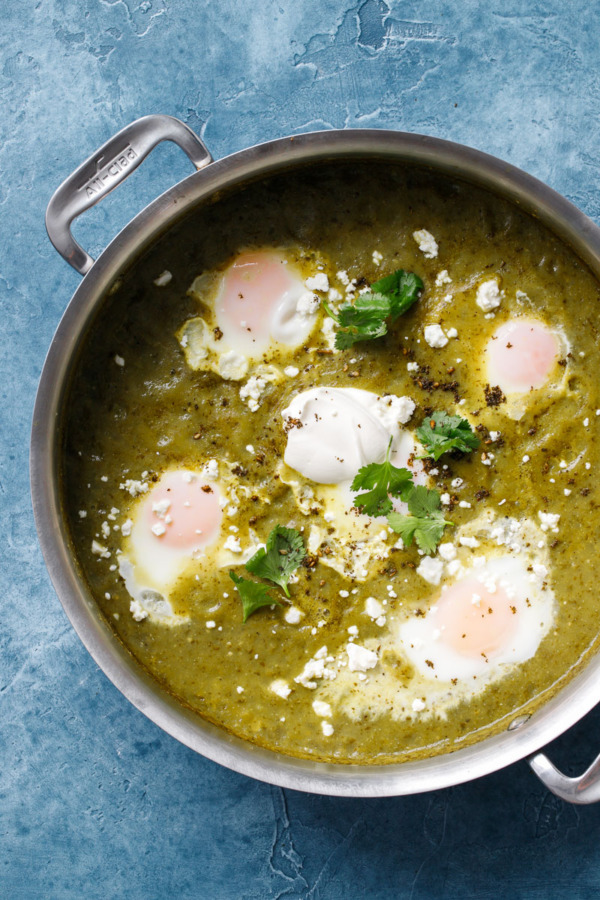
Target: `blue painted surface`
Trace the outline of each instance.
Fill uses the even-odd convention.
[[[1,816],[0,895],[9,898],[248,898],[485,898],[593,898],[600,889],[600,807],[575,809],[548,795],[523,763],[469,785],[427,795],[374,801],[322,798],[272,788],[227,771],[180,746],[133,709],[99,671],[72,631],[49,583],[34,532],[28,492],[28,436],[34,395],[46,348],[78,277],[56,256],[45,235],[42,216],[53,188],[90,152],[126,123],[150,111],[177,115],[203,135],[215,158],[262,140],[322,127],[390,127],[442,136],[492,152],[540,177],[600,221],[600,31],[598,2],[438,0],[357,0],[266,0],[252,5],[229,0],[3,0],[0,10],[0,417],[1,588],[0,675]],[[144,204],[190,170],[179,150],[161,147],[121,189],[77,225],[77,234],[93,255]],[[595,712],[551,749],[554,758],[572,772],[581,771],[600,749],[600,712]]]

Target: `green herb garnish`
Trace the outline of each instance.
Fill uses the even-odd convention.
[[[351,485],[351,491],[367,490],[355,497],[354,504],[363,514],[371,516],[380,516],[385,515],[392,510],[392,503],[388,495],[397,496],[406,499],[413,486],[411,473],[408,469],[394,467],[389,460],[392,438],[390,438],[384,463],[373,463],[363,467],[359,470]]]
[[[436,411],[431,418],[426,420],[416,431],[417,435],[427,452],[436,461],[444,454],[454,449],[466,453],[470,452],[479,446],[480,440],[473,432],[471,426],[467,420],[458,416],[453,416],[441,411]]]
[[[249,617],[260,608],[266,606],[270,606],[274,604],[281,605],[281,603],[270,596],[268,592],[270,587],[236,575],[231,569],[229,575],[236,587],[242,602],[243,614],[243,622],[245,623]]]
[[[401,536],[405,545],[410,546],[414,538],[419,548],[429,555],[434,553],[443,536],[445,527],[455,524],[451,521],[445,520],[440,508],[440,494],[435,490],[430,490],[423,486],[413,486],[407,498],[408,505],[411,515],[407,516],[396,512],[390,512],[387,517],[390,527]]]
[[[323,305],[327,313],[339,326],[336,336],[335,345],[337,349],[348,349],[356,342],[375,339],[384,336],[388,330],[386,318],[393,321],[409,309],[418,298],[420,292],[423,288],[423,281],[415,274],[400,269],[372,284],[370,291],[359,296],[354,304],[344,302],[336,314],[325,301]]]
[[[253,574],[271,581],[280,586],[288,597],[290,596],[287,586],[290,577],[301,563],[306,554],[302,537],[296,530],[278,525],[271,531],[267,540],[266,547],[259,550],[251,557],[245,565],[246,569]]]

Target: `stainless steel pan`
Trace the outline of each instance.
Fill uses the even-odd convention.
[[[246,775],[278,785],[306,791],[345,796],[383,796],[409,794],[442,788],[482,776],[525,758],[548,788],[567,801],[584,804],[600,800],[600,756],[580,778],[566,778],[539,750],[579,720],[600,700],[600,653],[551,700],[532,716],[516,716],[506,731],[467,748],[419,761],[381,766],[326,764],[284,756],[237,739],[188,711],[154,681],[119,642],[98,609],[77,569],[61,506],[59,486],[61,416],[78,345],[85,336],[106,295],[125,267],[182,216],[215,192],[314,161],[344,159],[389,160],[427,167],[492,191],[539,219],[580,256],[600,279],[600,229],[562,196],[527,174],[495,158],[466,147],[426,136],[375,130],[317,132],[261,144],[215,162],[201,140],[179,120],[155,114],[141,119],[116,134],[61,185],[49,203],[46,219],[48,234],[57,251],[84,277],[69,304],[55,334],[42,373],[34,411],[31,446],[31,477],[34,513],[41,546],[51,578],[69,619],[93,658],[122,693],[151,720],[180,741],[209,758]],[[74,218],[99,201],[130,174],[156,145],[163,140],[173,141],[186,152],[197,171],[166,192],[136,216],[95,261],[74,240],[69,229]]]

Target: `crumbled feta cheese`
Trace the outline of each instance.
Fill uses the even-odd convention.
[[[151,528],[152,533],[158,537],[162,536],[166,533],[166,529],[165,525],[161,522],[156,522]]]
[[[426,258],[435,258],[438,254],[438,245],[435,239],[431,233],[424,229],[413,232],[413,237]]]
[[[459,507],[461,508],[470,509],[471,507],[471,503],[467,501],[463,500],[462,499],[459,503]]]
[[[303,615],[301,611],[296,607],[292,606],[286,612],[284,616],[285,621],[291,624],[298,624]]]
[[[124,358],[117,354],[114,358],[114,362],[120,367],[124,367],[125,363],[125,359]]]
[[[439,585],[443,572],[443,561],[426,555],[421,561],[416,571],[422,578],[431,584],[435,585]]]
[[[376,619],[383,615],[384,615],[385,611],[381,604],[373,597],[368,597],[365,602],[365,614],[371,618]]]
[[[443,348],[448,342],[448,338],[439,324],[433,324],[425,327],[424,332],[424,337],[429,346],[436,349]]]
[[[306,292],[300,296],[297,302],[296,309],[297,314],[302,317],[310,317],[316,313],[320,305],[320,300],[314,293]]]
[[[321,724],[322,731],[324,736],[329,737],[334,733],[334,729],[332,724],[324,720]]]
[[[493,442],[497,441],[497,440],[500,436],[501,432],[499,431],[490,431],[489,434],[490,440]]]
[[[350,281],[347,271],[343,270],[338,270],[336,274],[337,279],[344,285],[348,285]]]
[[[131,479],[129,479],[120,484],[120,488],[127,491],[132,497],[136,497],[149,490],[148,482]]]
[[[130,604],[130,611],[135,621],[139,622],[143,620],[148,617],[148,613],[137,599],[133,599]]]
[[[338,302],[343,299],[342,294],[335,288],[330,288],[328,292],[328,299],[333,302]]]
[[[408,363],[407,364],[407,371],[412,372],[418,371],[419,367],[418,363],[413,361]]]
[[[245,377],[248,371],[248,361],[246,357],[231,350],[220,356],[218,362],[218,372],[221,377],[226,380],[240,380]]]
[[[378,251],[374,250],[372,254],[372,258],[373,262],[376,266],[380,265],[383,259],[383,255]]]
[[[350,671],[357,672],[365,672],[377,665],[378,659],[377,654],[367,648],[358,645],[354,643],[348,643],[346,646],[346,651],[348,655],[348,667]]]
[[[218,479],[219,475],[219,469],[218,462],[215,458],[211,458],[206,462],[202,468],[201,473],[201,478],[210,481],[214,481]]]
[[[476,296],[476,303],[486,313],[496,308],[500,305],[503,296],[499,289],[498,283],[495,279],[491,279],[479,285]]]
[[[213,620],[209,620],[205,622],[207,630],[208,629],[214,629],[216,626],[216,622]]]
[[[107,522],[103,522],[101,526],[101,530],[102,534],[105,539],[109,537],[111,532],[110,531],[110,527]]]
[[[230,534],[224,544],[224,549],[228,550],[234,553],[242,553],[242,548],[239,539],[234,534]]]
[[[459,538],[459,542],[461,546],[464,546],[469,548],[474,549],[480,546],[480,542],[474,537],[463,536]]]
[[[414,712],[421,712],[426,708],[426,704],[423,700],[419,698],[415,698],[412,703],[412,708]]]
[[[322,679],[325,675],[325,662],[324,658],[318,658],[316,653],[314,658],[309,660],[305,665],[301,674],[294,679],[295,682],[300,684],[308,689],[312,690],[316,689],[317,685],[316,679]]]
[[[284,370],[284,374],[289,377],[296,377],[299,373],[299,369],[295,366],[289,365],[291,366],[287,366]]]
[[[83,510],[79,510],[79,514],[78,512],[80,518],[83,519],[87,517],[87,511]]]
[[[310,291],[319,291],[323,292],[328,290],[329,286],[328,278],[326,274],[321,272],[312,277],[307,278],[305,281],[305,287]]]
[[[549,530],[555,533],[558,532],[558,523],[560,519],[560,514],[546,513],[539,510],[538,514],[541,524],[541,530],[545,532]]]
[[[92,554],[99,556],[101,558],[110,558],[111,554],[109,550],[94,539],[92,542],[91,550]]]
[[[291,692],[291,689],[288,683],[283,679],[277,679],[270,683],[270,690],[277,695],[283,699],[287,699],[287,698]]]
[[[525,463],[529,462],[530,460],[530,456],[526,454],[522,457],[522,462]]]
[[[439,545],[438,549],[438,553],[440,557],[444,560],[449,562],[455,558],[457,554],[456,548],[452,543],[448,542],[444,542]]]
[[[160,287],[165,286],[172,280],[172,273],[168,270],[164,270],[154,281],[155,285]]]
[[[314,700],[312,704],[313,709],[318,716],[323,717],[332,717],[332,709],[329,703],[319,700]]]
[[[452,327],[447,330],[446,334],[448,338],[454,339],[458,337],[458,332],[456,328]]]
[[[171,505],[170,501],[166,499],[161,500],[152,504],[152,511],[156,514],[159,519],[164,519]]]
[[[450,494],[446,492],[442,493],[440,497],[440,501],[442,505],[450,505],[451,499]]]
[[[443,286],[444,284],[448,284],[452,282],[452,280],[449,275],[446,269],[440,271],[436,277],[435,281],[435,285],[439,287]]]
[[[389,432],[393,432],[398,424],[406,424],[412,416],[416,408],[416,403],[408,396],[385,395],[377,398],[371,409],[377,418]]]

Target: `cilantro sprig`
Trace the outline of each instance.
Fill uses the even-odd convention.
[[[387,517],[389,526],[401,536],[405,546],[410,546],[414,539],[418,547],[428,555],[434,553],[443,536],[445,528],[455,524],[445,519],[440,508],[440,496],[438,492],[419,485],[413,487],[407,498],[410,515],[405,515],[395,512],[390,512]]]
[[[355,497],[354,506],[360,510],[363,514],[371,516],[380,516],[385,515],[393,509],[390,495],[398,496],[405,500],[413,486],[412,475],[408,469],[395,467],[389,460],[392,438],[390,438],[384,463],[374,463],[366,465],[359,470],[351,485],[351,491],[364,491]]]
[[[418,438],[427,452],[427,456],[432,456],[436,462],[443,454],[453,450],[457,450],[467,454],[479,446],[480,440],[474,433],[469,422],[459,416],[453,416],[441,411],[435,411],[431,418],[426,420],[416,431]]]
[[[351,490],[364,492],[355,495],[354,506],[364,514],[371,516],[386,516],[389,526],[401,536],[406,546],[410,546],[414,539],[421,550],[428,554],[434,553],[442,538],[445,528],[455,524],[445,519],[441,510],[441,499],[438,491],[414,484],[412,474],[408,469],[395,467],[390,461],[392,439],[390,439],[384,463],[373,463],[361,468],[351,484]],[[391,497],[396,497],[408,503],[410,515],[403,515],[394,511]]]
[[[261,548],[246,562],[245,567],[247,571],[279,586],[289,599],[288,583],[290,578],[305,558],[306,553],[302,537],[295,529],[277,525],[269,534],[265,548]],[[229,575],[235,585],[241,599],[243,612],[243,623],[247,621],[248,617],[262,607],[275,604],[283,605],[268,593],[273,587],[237,575],[231,569]]]
[[[336,312],[323,300],[324,311],[337,323],[339,329],[336,334],[335,345],[337,349],[348,349],[359,341],[376,339],[385,335],[388,331],[387,320],[394,321],[414,304],[423,288],[423,281],[415,274],[400,269],[372,284],[370,291],[360,295],[354,304],[346,302]]]
[[[245,568],[250,572],[264,579],[272,581],[283,589],[286,597],[290,597],[287,585],[290,577],[302,562],[306,554],[302,537],[295,529],[278,525],[270,532],[265,548],[260,549],[245,563]]]

